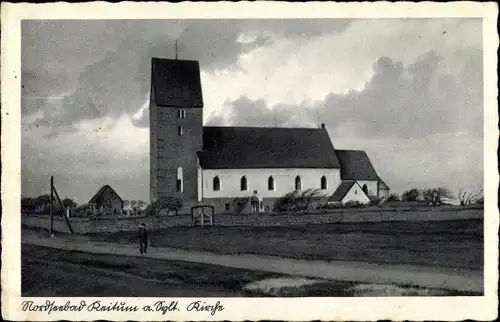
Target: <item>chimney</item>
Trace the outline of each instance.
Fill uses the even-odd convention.
[[[323,122],[321,125],[321,129],[325,129],[325,125]]]

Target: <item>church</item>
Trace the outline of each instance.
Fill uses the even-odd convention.
[[[319,188],[329,202],[342,203],[350,201],[369,202],[369,196],[388,197],[389,188],[378,175],[365,151],[335,150],[324,123],[319,128],[237,127],[214,127],[203,126],[203,99],[199,65],[198,61],[152,58],[150,101],[150,197],[152,202],[163,196],[182,198],[185,210],[195,205],[213,205],[216,213],[233,211],[235,198],[248,198],[249,202],[244,211],[258,212],[271,211],[276,199],[292,191]]]

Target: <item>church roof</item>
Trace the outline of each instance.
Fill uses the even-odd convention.
[[[151,90],[153,91],[155,101],[158,106],[181,107],[203,107],[202,89],[201,85],[199,64],[197,61],[165,59],[157,58],[152,58],[152,67],[151,76],[152,86]]]
[[[357,180],[378,181],[379,178],[370,160],[365,151],[345,150],[335,150],[341,166],[341,180]]]
[[[340,185],[339,185],[334,193],[329,199],[329,201],[340,202],[345,196],[347,194],[354,184],[357,184],[356,181],[342,181]]]
[[[379,177],[378,188],[380,190],[390,190],[390,189],[384,181]]]
[[[262,168],[339,168],[340,164],[326,129],[304,128],[276,128],[254,127],[203,127],[203,150],[200,154],[200,164],[205,169],[229,169]]]

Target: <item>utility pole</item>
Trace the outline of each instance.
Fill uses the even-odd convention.
[[[51,223],[50,230],[50,237],[54,237],[53,220],[53,202],[54,198],[53,191],[53,176],[51,176],[50,185],[50,189],[51,193],[50,194],[50,219]]]

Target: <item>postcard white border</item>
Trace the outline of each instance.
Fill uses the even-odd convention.
[[[498,225],[497,191],[499,179],[497,168],[498,127],[497,76],[496,71],[498,40],[496,28],[498,9],[496,3],[462,2],[438,3],[427,2],[417,3],[402,2],[396,3],[381,2],[375,3],[321,3],[317,2],[299,3],[268,2],[210,3],[138,3],[128,2],[113,4],[101,2],[78,4],[59,3],[45,4],[16,4],[2,3],[1,57],[2,179],[2,314],[4,319],[41,321],[66,320],[228,320],[374,320],[382,319],[401,320],[441,320],[454,321],[466,319],[491,320],[497,317],[498,245]],[[24,19],[175,19],[190,18],[194,19],[227,18],[307,18],[445,18],[474,17],[483,18],[484,86],[484,164],[485,188],[485,295],[478,297],[389,297],[367,298],[218,298],[226,309],[213,316],[207,313],[170,312],[166,315],[139,313],[76,313],[65,312],[48,314],[21,311],[20,262],[20,129],[21,119],[20,106],[20,51],[21,45],[20,22]],[[159,300],[152,298],[121,298],[130,304],[143,305]],[[193,299],[178,298],[181,307]],[[51,298],[63,304],[69,298]],[[75,302],[83,298],[72,298]],[[89,301],[98,299],[84,298]]]

